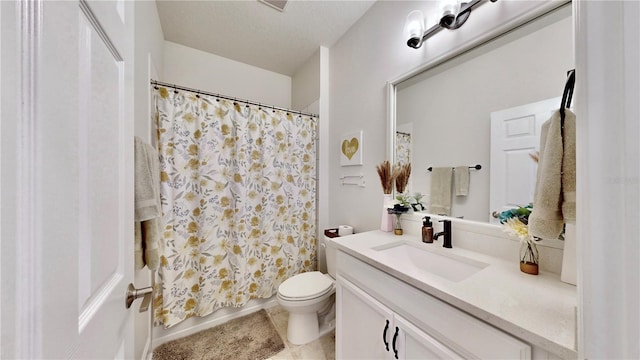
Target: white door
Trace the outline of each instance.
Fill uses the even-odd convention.
[[[3,147],[2,178],[3,224],[2,277],[3,316],[11,309],[13,314],[3,317],[2,356],[21,358],[57,358],[108,359],[133,357],[133,316],[124,306],[125,288],[133,279],[133,3],[128,1],[36,1],[2,2],[3,30],[10,29],[2,34],[3,95],[10,93],[15,99],[2,100],[2,140]],[[15,206],[15,213],[5,212],[5,205]]]
[[[558,97],[538,102],[524,105],[491,113],[490,196],[490,213],[499,212],[520,206],[524,206],[533,201],[536,177],[537,164],[529,155],[539,150],[540,132],[542,124],[549,119],[552,113],[560,107],[561,98]],[[497,219],[489,216],[491,223],[498,223]]]
[[[394,333],[393,320],[393,314],[389,309],[349,282],[338,276],[336,295],[336,320],[336,359],[393,359],[392,343]]]

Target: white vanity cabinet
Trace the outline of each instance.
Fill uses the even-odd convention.
[[[386,307],[353,285],[338,276],[336,292],[336,359],[384,359],[389,358],[388,354],[391,349],[391,345],[389,341],[389,334],[392,330],[393,313]]]
[[[461,357],[448,348],[372,297],[342,277],[339,276],[337,290],[337,322],[336,353],[337,359],[455,359]]]
[[[336,262],[337,272],[336,355],[337,359],[451,359],[462,358],[491,359],[531,359],[531,346],[456,308],[342,251],[338,251]]]

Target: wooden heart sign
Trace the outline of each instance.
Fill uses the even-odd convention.
[[[358,139],[354,137],[350,140],[344,140],[342,143],[342,153],[350,160],[352,159],[353,155],[355,155],[359,148],[359,143]]]

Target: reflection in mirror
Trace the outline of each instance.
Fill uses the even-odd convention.
[[[512,117],[501,124],[517,136],[529,136],[528,143],[534,147],[511,148],[520,154],[504,163],[503,179],[490,179],[493,163],[491,159],[491,118],[510,109],[558,97],[562,94],[567,71],[574,68],[571,9],[570,4],[545,15],[491,41],[417,75],[396,85],[395,162],[410,161],[413,169],[408,188],[411,193],[418,192],[425,194],[423,201],[428,211],[432,197],[438,198],[438,194],[431,194],[433,173],[426,168],[469,166],[482,165],[482,170],[469,170],[468,195],[456,196],[454,187],[451,197],[450,216],[484,222],[490,222],[492,209],[490,203],[490,182],[498,184],[498,189],[507,189],[510,194],[521,192],[526,194],[516,197],[518,202],[532,202],[536,163],[527,154],[539,146],[538,133],[539,126],[536,121]],[[505,176],[518,171],[523,172],[516,176]],[[541,116],[546,120],[551,113]],[[560,105],[557,100],[556,110]]]

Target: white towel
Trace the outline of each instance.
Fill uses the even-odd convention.
[[[134,155],[135,167],[134,171],[135,209],[135,221],[142,221],[152,219],[161,216],[160,190],[159,161],[157,151],[150,145],[141,140],[139,137],[135,137]]]
[[[454,168],[454,173],[455,195],[458,196],[467,196],[469,191],[470,171],[468,166],[459,166]]]
[[[540,144],[540,149],[533,208],[532,212],[529,218],[528,228],[531,235],[545,239],[557,239],[562,231],[564,223],[575,223],[575,218],[576,182],[575,175],[575,114],[565,108],[564,140],[561,135],[561,121],[559,111],[554,112],[550,119],[542,125]]]
[[[565,111],[564,134],[565,134],[564,141],[563,163],[562,172],[562,211],[564,222],[568,224],[575,224],[576,218],[576,115],[566,108]]]
[[[159,188],[160,183],[158,154],[154,148],[144,142],[139,138],[135,136],[134,155],[134,188],[135,192],[134,199],[135,219],[134,250],[136,269],[142,269],[146,264],[150,270],[155,270],[159,263],[160,218],[162,214],[161,209]]]
[[[432,169],[431,180],[431,192],[430,197],[431,201],[430,208],[430,213],[441,215],[450,215],[451,209],[452,178],[452,173],[453,171],[451,167],[435,167]]]
[[[138,270],[142,269],[146,265],[151,270],[155,270],[159,267],[160,256],[159,241],[161,232],[160,231],[160,218],[158,218],[140,222],[135,222],[135,236],[134,249],[135,269]]]

